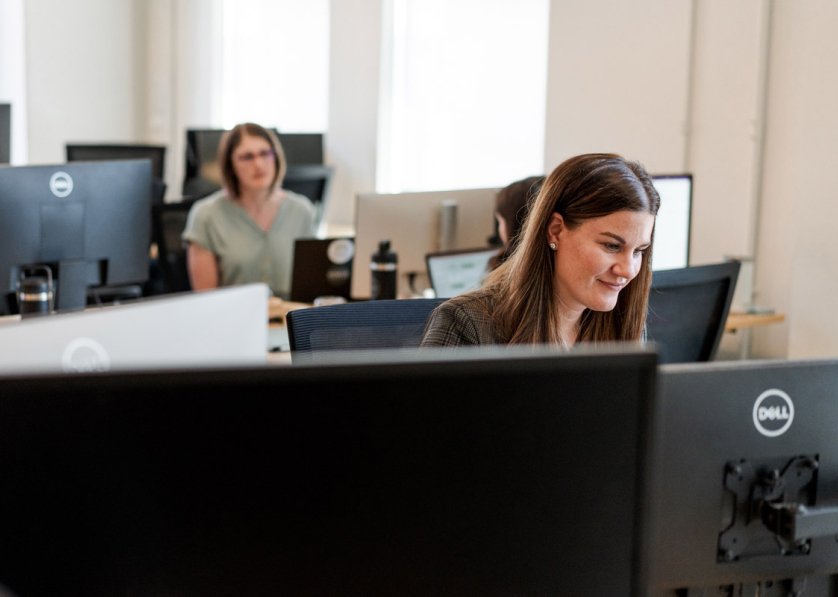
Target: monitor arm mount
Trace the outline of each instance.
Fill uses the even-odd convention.
[[[750,557],[773,555],[787,556],[808,554],[811,549],[811,539],[838,535],[838,507],[815,506],[817,474],[819,463],[817,455],[805,455],[765,462],[743,460],[727,463],[723,484],[727,492],[723,515],[723,529],[719,536],[718,561],[729,562]]]

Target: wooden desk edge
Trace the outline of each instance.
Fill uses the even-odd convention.
[[[770,313],[762,314],[742,313],[730,312],[725,324],[725,331],[734,331],[738,329],[750,328],[784,322],[786,316],[781,313]]]

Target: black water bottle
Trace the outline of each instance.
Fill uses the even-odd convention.
[[[372,255],[371,263],[372,277],[372,300],[378,300],[395,299],[397,292],[397,256],[395,252],[391,251],[389,240],[380,241],[378,251]]]

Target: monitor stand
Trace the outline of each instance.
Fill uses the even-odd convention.
[[[96,286],[100,284],[103,277],[100,272],[99,263],[81,260],[64,260],[57,263],[55,267],[55,276],[57,284],[55,311],[70,311],[83,310],[87,304],[87,290],[89,286]]]

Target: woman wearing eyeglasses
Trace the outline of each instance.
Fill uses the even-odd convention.
[[[315,212],[311,203],[306,197],[281,188],[286,169],[286,163],[282,147],[274,133],[256,124],[246,123],[237,126],[224,136],[219,147],[219,162],[224,183],[223,190],[197,202],[191,208],[182,238],[188,243],[187,258],[190,281],[194,290],[256,282],[266,282],[276,296],[287,298],[290,290],[294,244],[297,238],[313,237]]]

